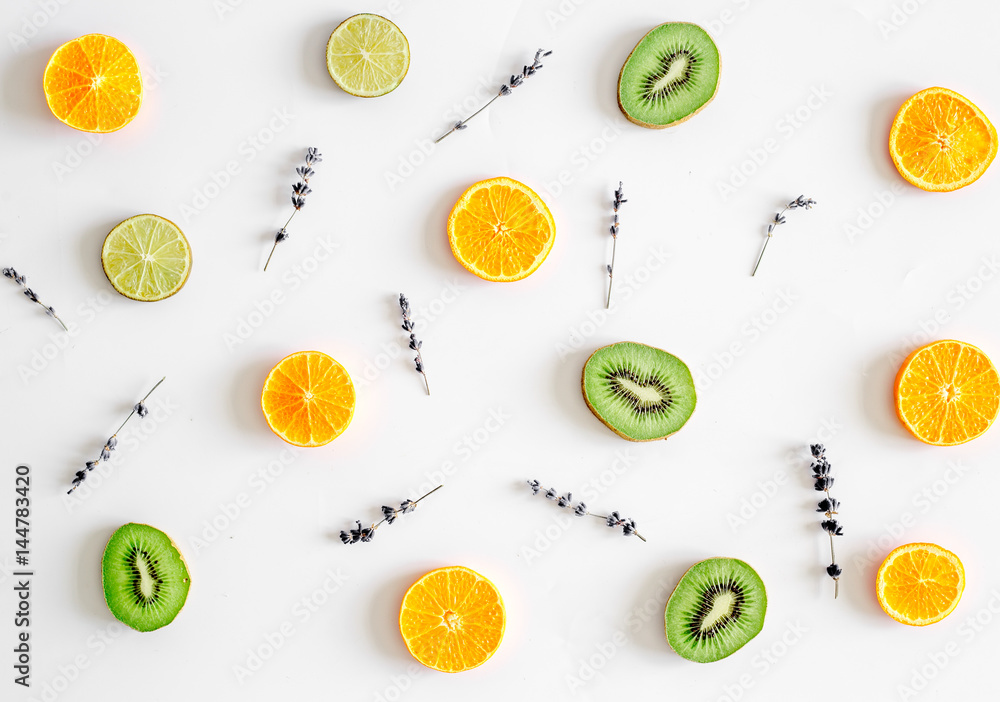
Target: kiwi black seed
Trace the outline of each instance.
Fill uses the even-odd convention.
[[[620,73],[618,87],[618,101],[621,110],[630,121],[645,127],[662,128],[679,124],[701,111],[714,97],[718,88],[720,71],[720,57],[717,46],[705,30],[694,24],[679,22],[660,24],[644,36],[629,55]]]
[[[695,409],[696,397],[695,385],[689,369],[680,359],[660,349],[633,342],[621,342],[596,350],[584,365],[582,384],[584,397],[592,412],[607,426],[620,436],[633,441],[648,441],[666,438],[680,429],[687,421]]]
[[[120,527],[112,536],[105,549],[102,565],[103,582],[106,602],[113,615],[127,625],[139,631],[151,631],[170,624],[184,606],[190,586],[190,577],[184,560],[177,548],[165,533],[148,525],[131,523]]]
[[[730,558],[711,558],[695,564],[684,574],[668,601],[665,612],[665,631],[668,642],[672,649],[686,659],[701,663],[713,662],[729,656],[754,638],[762,629],[767,607],[766,591],[763,582],[754,569],[741,560]]]

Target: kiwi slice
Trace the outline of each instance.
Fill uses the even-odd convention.
[[[695,385],[689,369],[680,359],[660,349],[634,342],[620,342],[599,349],[592,354],[584,366],[582,381],[583,395],[592,412],[607,426],[621,437],[633,441],[649,441],[667,438],[679,430],[687,421],[695,409],[696,395]]]
[[[714,98],[718,88],[720,71],[720,56],[717,46],[708,33],[697,24],[673,22],[659,25],[646,34],[631,52],[621,70],[618,83],[618,101],[620,109],[631,122],[650,128],[664,128],[684,122],[699,112]]]
[[[668,601],[665,612],[665,630],[668,643],[675,652],[688,660],[703,663],[718,661],[731,655],[751,640],[762,630],[767,604],[765,586],[758,574],[746,562],[731,558],[710,558],[694,565],[683,575]]]
[[[105,549],[102,566],[103,580],[106,601],[112,614],[123,623],[132,628],[143,632],[156,630],[172,622],[185,604],[190,585],[189,573],[182,556],[169,537],[161,531],[148,525],[131,523],[119,528],[112,536]]]

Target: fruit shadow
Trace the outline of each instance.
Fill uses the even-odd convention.
[[[104,549],[114,529],[94,529],[75,546],[77,561],[77,577],[65,584],[78,600],[80,609],[102,619],[111,617],[104,600],[102,572],[102,561]]]
[[[21,54],[15,54],[12,60],[8,61],[3,74],[2,103],[6,112],[17,115],[25,121],[37,124],[41,121],[47,122],[56,120],[48,107],[44,94],[40,87],[40,82],[51,55],[58,47],[54,44],[36,48]]]
[[[268,435],[270,431],[261,409],[261,389],[271,369],[282,358],[277,354],[271,355],[259,354],[257,358],[239,367],[233,377],[230,395],[231,415],[237,427],[255,436]]]
[[[639,628],[632,633],[632,641],[639,646],[660,654],[671,651],[664,632],[664,613],[667,601],[674,587],[691,565],[680,563],[676,566],[664,567],[650,573],[636,593],[636,601],[626,620],[626,631],[632,626],[632,622],[638,622]]]
[[[597,431],[600,423],[590,410],[582,396],[581,383],[582,369],[593,348],[597,348],[602,345],[596,342],[583,349],[573,351],[560,359],[556,358],[554,362],[556,366],[552,376],[554,380],[554,399],[560,410],[560,416],[583,428]],[[608,436],[614,438],[608,429]]]
[[[900,94],[896,96],[876,101],[872,108],[869,138],[869,153],[874,166],[882,176],[895,180],[900,177],[898,172],[893,163],[887,146],[892,123],[902,104],[910,97],[911,94]]]
[[[885,614],[877,599],[875,588],[877,569],[889,551],[880,551],[874,561],[868,563],[868,555],[859,548],[847,554],[838,553],[838,560],[841,564],[845,572],[840,581],[839,599],[844,599],[864,616]],[[862,561],[867,564],[860,571],[853,565]],[[828,589],[823,595],[828,598],[832,596]],[[832,583],[825,583],[829,588]],[[845,568],[844,563],[851,564]]]
[[[448,238],[447,227],[448,218],[452,209],[462,193],[474,182],[490,177],[484,175],[480,178],[462,182],[446,189],[444,193],[435,201],[424,221],[424,227],[425,247],[432,264],[445,269],[448,276],[461,275],[466,278],[471,278],[474,283],[477,279],[467,272],[456,259],[452,253]]]
[[[868,421],[869,426],[873,426],[882,432],[906,439],[908,434],[896,417],[893,395],[893,389],[897,370],[889,360],[891,354],[890,350],[884,350],[866,369],[860,379],[861,384],[862,410]]]
[[[607,48],[601,58],[596,64],[596,79],[592,81],[592,108],[608,118],[625,120],[624,116],[618,107],[617,96],[618,77],[622,67],[632,50],[644,35],[649,31],[649,27],[637,23],[634,29],[619,32],[613,41],[604,42]]]
[[[413,659],[400,634],[399,621],[400,605],[408,588],[429,570],[429,568],[414,568],[403,574],[397,573],[386,581],[369,599],[370,626],[371,635],[377,648],[384,653],[407,663],[413,663]]]
[[[98,220],[93,225],[85,227],[78,238],[78,246],[79,260],[86,264],[80,267],[86,277],[88,283],[96,293],[105,292],[110,293],[116,299],[128,300],[120,296],[110,283],[103,271],[103,266],[101,261],[103,244],[109,232],[116,226],[134,213],[124,214],[120,217]]]

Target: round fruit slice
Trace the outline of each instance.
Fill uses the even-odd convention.
[[[895,405],[897,416],[911,434],[924,443],[941,446],[949,446],[965,443],[981,435],[992,425],[1000,410],[1000,378],[992,362],[981,350],[970,344],[952,340],[937,341],[917,349],[905,359],[897,374],[895,382]]]
[[[957,606],[964,590],[965,582],[964,568],[959,558],[952,552],[930,543],[913,543],[901,546],[890,553],[878,570],[876,581],[876,593],[880,604],[885,612],[896,621],[913,626],[923,626],[935,623],[947,617]]]
[[[717,46],[707,32],[699,26],[691,23],[674,22],[659,25],[644,36],[630,54],[621,70],[618,83],[618,101],[620,109],[631,122],[649,128],[664,128],[679,124],[691,118],[713,100],[718,88],[720,72],[720,56]]]
[[[675,652],[689,660],[702,663],[718,661],[731,655],[751,640],[762,630],[767,606],[767,598],[764,583],[754,569],[741,560],[730,558],[711,558],[695,564],[682,577],[668,601],[665,612],[665,632],[668,643]]]
[[[141,72],[131,51],[120,40],[99,34],[90,34],[68,42],[60,47],[51,57],[44,73],[43,87],[50,110],[62,122],[80,131],[104,133],[116,131],[132,121],[138,113],[142,99],[142,81]]]
[[[425,574],[410,587],[403,598],[399,620],[400,631],[408,649],[415,659],[427,667],[444,672],[455,673],[475,668],[487,661],[499,647],[505,630],[505,610],[502,598],[493,583],[478,573],[466,567],[455,566],[438,569]]]
[[[373,14],[358,14],[347,19],[334,30],[327,45],[327,64],[329,73],[339,87],[350,94],[361,97],[376,97],[384,95],[396,89],[404,79],[408,70],[410,58],[408,41],[396,25],[386,18]]]
[[[327,444],[342,434],[352,421],[356,400],[355,388],[349,375],[341,364],[323,352],[305,351],[290,355],[278,363],[270,372],[263,387],[261,405],[267,423],[275,434],[290,444],[301,447],[315,447]]]
[[[619,436],[632,441],[648,441],[665,439],[682,428],[694,411],[697,399],[695,385],[689,369],[681,360],[661,349],[633,342],[621,342],[597,349],[590,357],[583,368],[582,385],[584,398],[594,415]]]
[[[104,552],[102,564],[102,578],[107,605],[115,617],[131,628],[144,632],[155,630],[170,624],[184,606],[190,586],[190,577],[184,559],[170,538],[163,532],[148,525],[131,523],[119,528],[111,537]]]
[[[944,88],[937,87],[924,90],[911,97],[902,105],[892,125],[889,140],[889,148],[892,159],[903,178],[917,187],[927,191],[953,191],[971,184],[984,173],[997,154],[998,146],[997,131],[983,112],[969,100],[956,92]]]
[[[145,213],[120,222],[106,237],[102,251],[102,262],[105,274],[115,289],[121,294],[134,300],[150,302],[165,299],[175,294],[184,286],[190,273],[192,262],[191,251],[187,240],[176,224],[160,216]]]
[[[466,269],[485,280],[500,282],[511,282],[525,278],[537,270],[549,253],[554,241],[556,228],[551,212],[539,196],[526,185],[506,177],[498,177],[476,183],[466,190],[454,206],[448,221],[448,235],[453,254]]]

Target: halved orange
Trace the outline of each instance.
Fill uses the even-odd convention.
[[[997,154],[998,146],[997,131],[983,112],[973,103],[958,93],[944,88],[934,87],[921,91],[910,98],[903,104],[895,118],[890,132],[889,149],[894,163],[902,176],[910,183],[926,191],[954,191],[975,181],[984,173]]]
[[[890,553],[878,570],[876,581],[876,592],[880,605],[889,616],[902,623],[914,626],[923,626],[935,623],[947,617],[959,604],[965,585],[965,574],[963,564],[955,554],[934,544],[928,543],[912,543],[899,547]]]
[[[448,221],[448,235],[453,254],[466,269],[485,280],[500,282],[508,282],[520,280],[532,274],[543,262],[551,250],[555,235],[555,223],[551,213],[540,197],[526,185],[507,177],[498,177],[476,183],[466,190],[454,206]]]
[[[356,399],[355,388],[349,375],[342,365],[326,354],[314,350],[291,354],[278,363],[270,372],[263,387],[261,404],[264,415],[273,432],[288,443],[302,447],[313,447],[325,445],[342,434],[352,420]]]
[[[995,420],[1000,410],[1000,378],[996,369],[986,354],[973,345],[953,340],[943,340],[934,342],[917,349],[905,359],[896,376],[894,392],[896,413],[902,423],[920,441],[932,445],[947,446],[965,443],[983,434]]]
[[[44,73],[43,86],[48,104],[54,115],[65,124],[82,131],[103,133],[116,131],[132,121],[138,113],[142,99],[142,74],[133,53],[119,39],[99,34],[90,34],[63,44],[51,57]]]
[[[403,599],[399,620],[400,630],[407,647],[414,658],[427,667],[444,672],[455,673],[475,668],[490,658],[500,645],[505,629],[505,610],[502,598],[493,583],[475,571],[461,566],[438,568],[424,575],[409,588]]]

